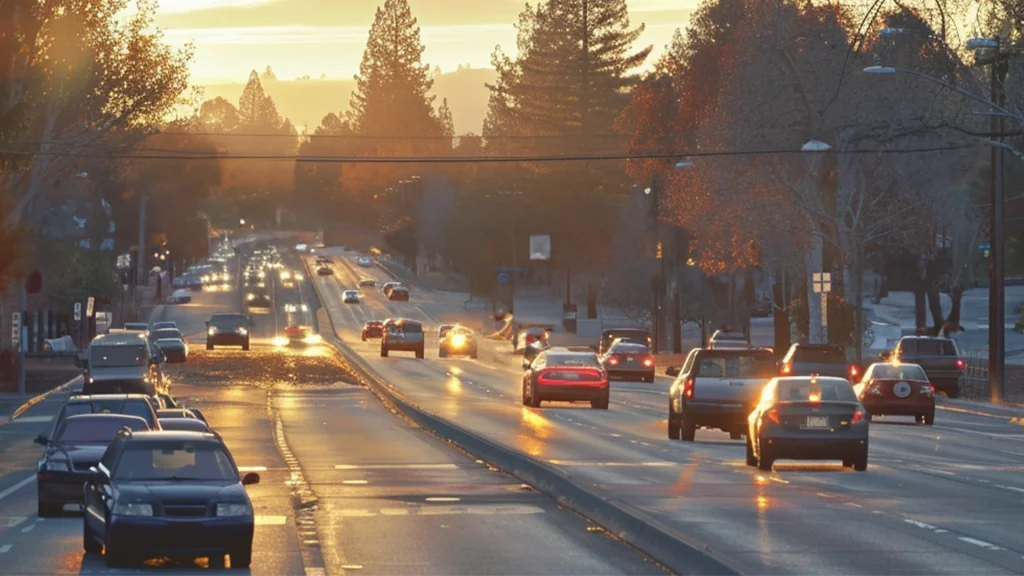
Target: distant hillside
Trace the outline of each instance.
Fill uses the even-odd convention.
[[[317,127],[324,116],[332,112],[337,113],[348,109],[350,96],[355,87],[355,80],[323,79],[302,79],[293,81],[281,80],[263,81],[264,89],[274,100],[280,113],[289,119],[301,132],[305,126],[311,131]],[[452,110],[457,134],[464,134],[470,132],[480,134],[487,107],[488,91],[485,84],[495,80],[495,72],[491,69],[461,69],[456,72],[444,73],[436,76],[432,94],[437,95],[436,106],[446,97]],[[204,99],[222,97],[236,104],[244,87],[244,80],[239,83],[208,85],[204,87]]]

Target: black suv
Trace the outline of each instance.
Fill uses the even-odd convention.
[[[214,314],[206,323],[207,329],[207,337],[206,350],[212,350],[217,346],[239,346],[246,351],[250,349],[250,336],[249,332],[251,325],[250,318],[241,314],[231,313]]]
[[[84,488],[83,547],[86,553],[104,552],[108,566],[115,567],[164,556],[197,557],[230,556],[231,568],[248,568],[251,564],[254,523],[253,506],[244,486],[259,483],[259,475],[251,472],[241,478],[232,456],[217,433],[172,431],[152,432],[124,431],[117,435],[107,448],[96,467],[92,468]]]

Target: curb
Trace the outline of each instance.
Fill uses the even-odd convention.
[[[333,319],[327,313],[332,329],[328,342],[372,392],[394,411],[407,418],[428,432],[474,456],[483,460],[521,480],[550,497],[560,505],[570,509],[602,527],[611,534],[667,567],[674,575],[737,575],[742,573],[705,545],[696,542],[629,505],[592,492],[573,481],[569,475],[549,465],[483,438],[424,410],[406,400],[401,393],[381,379],[362,357],[337,337]]]
[[[954,399],[950,399],[943,397],[937,397],[937,408],[944,409],[955,412],[963,412],[995,418],[1011,418],[1011,423],[1018,421],[1024,422],[1024,408],[994,404],[986,402]]]
[[[61,385],[48,391],[29,399],[29,400],[17,408],[12,414],[9,419],[10,422],[18,418],[25,412],[46,399],[52,394],[65,391],[82,376],[76,376],[76,377]]]

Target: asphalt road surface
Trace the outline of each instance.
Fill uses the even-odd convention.
[[[186,405],[201,408],[225,440],[243,471],[257,471],[263,479],[249,490],[257,513],[252,573],[273,575],[412,574],[655,574],[663,572],[638,552],[591,528],[585,520],[559,508],[547,497],[522,486],[517,480],[472,459],[397,418],[366,389],[352,385],[346,367],[324,345],[295,348],[276,346],[274,314],[254,315],[253,350],[205,350],[205,320],[212,312],[239,310],[243,296],[238,291],[200,294],[192,305],[157,309],[153,320],[175,320],[190,340],[192,356],[187,364],[170,366],[173,394]],[[101,555],[83,554],[81,515],[70,506],[61,519],[36,518],[34,472],[40,449],[30,441],[38,434],[47,434],[67,394],[55,394],[0,430],[0,574],[99,574],[155,571],[160,574],[195,572],[210,566],[206,560],[153,559],[137,570],[108,570]],[[296,289],[277,287],[277,309],[287,303],[305,303],[310,285]],[[278,332],[292,319],[280,312],[276,321]]]
[[[839,463],[780,462],[772,473],[761,473],[744,465],[744,441],[730,441],[725,433],[700,430],[694,443],[667,440],[666,430],[668,378],[660,377],[652,384],[613,382],[611,410],[596,411],[583,404],[546,404],[537,410],[521,406],[521,359],[511,354],[511,345],[482,340],[479,360],[437,358],[436,326],[442,322],[462,321],[481,326],[479,315],[463,309],[463,296],[414,288],[410,302],[388,302],[378,291],[366,290],[362,304],[342,304],[341,290],[355,287],[359,279],[391,280],[379,269],[357,267],[353,253],[333,252],[339,258],[335,276],[314,279],[338,333],[386,380],[418,405],[481,436],[566,469],[575,479],[613,498],[633,505],[717,552],[748,574],[1024,574],[1024,429],[1005,418],[978,412],[939,409],[934,427],[915,426],[909,418],[878,418],[871,426],[869,471],[861,473],[843,469]],[[381,359],[378,341],[360,342],[359,329],[364,321],[403,316],[424,322],[427,333],[426,360],[399,353]]]

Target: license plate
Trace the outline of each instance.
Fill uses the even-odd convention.
[[[806,428],[828,428],[828,418],[823,416],[808,416],[806,422]]]
[[[627,363],[631,363],[635,360],[632,358],[627,358]]]

